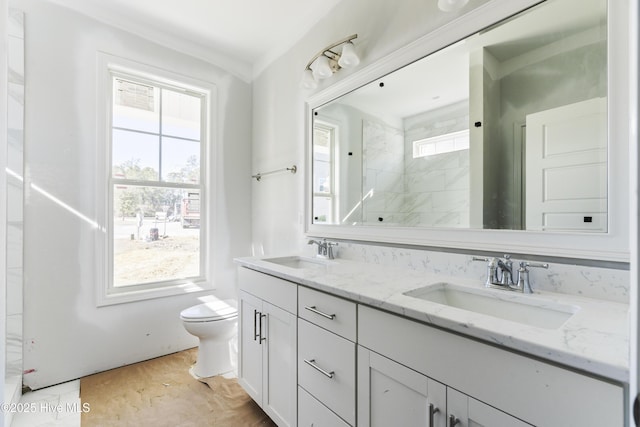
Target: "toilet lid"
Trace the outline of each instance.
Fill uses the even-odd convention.
[[[184,320],[201,321],[211,321],[227,319],[232,317],[237,316],[237,305],[235,300],[230,299],[228,300],[216,300],[193,306],[182,311],[180,317]]]

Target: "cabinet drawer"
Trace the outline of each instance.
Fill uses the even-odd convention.
[[[355,370],[356,347],[354,343],[308,322],[302,319],[298,319],[298,384],[351,425],[355,424],[356,393],[355,388],[356,375]]]
[[[356,304],[352,302],[318,291],[303,286],[299,286],[298,293],[298,312],[300,317],[352,341],[356,341]]]
[[[307,391],[300,387],[298,387],[298,415],[299,413],[298,424],[299,427],[309,427],[313,426],[322,427],[349,427],[349,425],[312,396]]]
[[[238,285],[239,289],[245,291],[287,311],[297,315],[297,285],[291,282],[243,267],[238,268]]]

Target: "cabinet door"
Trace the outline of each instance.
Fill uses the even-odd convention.
[[[263,321],[263,366],[263,393],[262,408],[280,427],[297,425],[297,386],[296,355],[297,329],[296,316],[263,300],[262,313],[265,317]]]
[[[451,388],[447,388],[447,427],[523,427],[531,425],[522,421],[499,410],[483,403]]]
[[[262,359],[263,347],[259,332],[259,317],[262,311],[262,301],[254,296],[245,292],[239,291],[239,305],[238,303],[240,324],[239,329],[238,368],[238,382],[251,397],[255,401],[262,407],[262,380],[263,376]]]
[[[444,427],[446,412],[446,387],[442,384],[365,348],[358,345],[358,425],[375,427],[396,425],[401,426],[413,426]]]

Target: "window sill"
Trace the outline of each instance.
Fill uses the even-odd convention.
[[[149,300],[159,298],[186,294],[204,291],[210,291],[214,289],[213,283],[201,281],[195,281],[193,282],[179,283],[172,285],[143,289],[127,289],[127,287],[117,288],[113,288],[101,291],[97,297],[96,306],[100,307],[119,304]]]

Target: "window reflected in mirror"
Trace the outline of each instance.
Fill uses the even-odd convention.
[[[317,223],[334,223],[336,210],[335,177],[335,159],[334,155],[336,144],[337,127],[326,122],[316,121],[314,125],[313,136],[313,190],[314,220]]]

